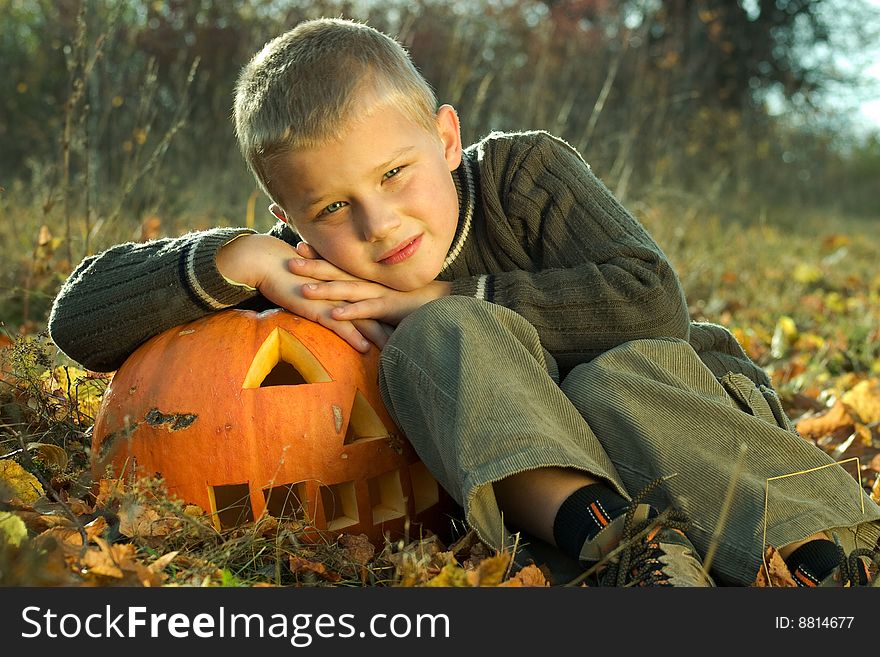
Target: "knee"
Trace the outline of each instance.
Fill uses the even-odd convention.
[[[489,303],[475,298],[453,295],[432,301],[424,305],[401,321],[391,338],[391,343],[396,344],[410,340],[416,340],[423,343],[459,335],[486,321],[491,312]]]

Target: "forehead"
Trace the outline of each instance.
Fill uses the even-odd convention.
[[[384,167],[397,166],[399,158],[410,156],[430,156],[433,152],[440,153],[438,133],[431,133],[392,104],[384,103],[349,119],[340,131],[339,137],[314,146],[297,149],[279,155],[271,165],[271,174],[275,181],[275,187],[284,196],[297,196],[295,205],[301,205],[300,199],[325,193],[351,182],[372,179]]]

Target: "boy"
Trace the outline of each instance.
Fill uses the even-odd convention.
[[[866,583],[880,527],[880,511],[844,470],[793,432],[764,373],[754,365],[727,331],[712,324],[691,324],[680,283],[659,247],[566,143],[543,132],[492,135],[463,151],[456,111],[437,100],[398,43],[367,26],[344,20],[308,21],[267,44],[243,70],[236,90],[235,121],[240,147],[280,222],[266,235],[235,229],[217,229],[144,244],[122,244],[83,262],[60,292],[50,318],[50,331],[59,348],[92,369],[113,370],[143,341],[160,331],[224,307],[274,304],[329,327],[357,349],[382,348],[379,384],[387,407],[431,471],[464,509],[468,523],[493,548],[511,544],[507,528],[528,532],[589,567],[598,564],[596,584],[699,586],[752,583],[761,564],[764,542],[778,547],[803,585]],[[748,450],[710,576],[702,567],[742,445]],[[809,473],[781,481],[764,512],[765,483],[771,478],[803,470]]]

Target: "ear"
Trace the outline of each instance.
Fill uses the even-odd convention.
[[[285,223],[289,223],[289,220],[283,208],[274,202],[269,205],[269,211],[278,219]]]
[[[459,119],[455,110],[451,105],[445,104],[438,109],[436,117],[436,121],[438,132],[443,149],[444,155],[450,171],[455,170],[461,164],[462,150]]]

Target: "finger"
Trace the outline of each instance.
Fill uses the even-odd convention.
[[[374,320],[355,320],[352,323],[364,337],[368,339],[380,349],[384,347],[388,339],[389,335],[385,329],[385,325]]]
[[[302,293],[305,298],[317,300],[338,301],[348,301],[353,302],[360,301],[366,298],[373,298],[377,295],[377,291],[373,285],[364,282],[339,280],[326,282],[308,283],[302,286]]]
[[[301,241],[295,247],[298,254],[302,257],[308,259],[317,259],[321,258],[320,254],[309,244],[307,242]]]
[[[382,329],[386,336],[386,340],[391,337],[395,330],[395,326],[383,322],[379,322]]]
[[[361,353],[365,353],[369,351],[372,345],[371,339],[359,330],[352,322],[346,321],[336,321],[321,314],[317,322],[333,331],[350,345]]]
[[[347,272],[324,260],[319,259],[313,260],[296,257],[290,260],[288,267],[291,272],[295,274],[323,281],[350,280],[360,280]]]
[[[339,320],[352,321],[366,319],[387,319],[384,317],[387,312],[386,304],[384,298],[371,298],[349,303],[332,309],[330,314],[334,319]]]

